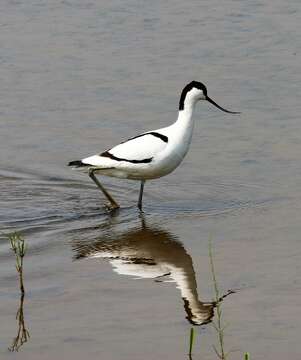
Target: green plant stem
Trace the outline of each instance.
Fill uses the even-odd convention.
[[[194,329],[192,326],[190,330],[190,335],[189,350],[189,355],[190,359],[192,355],[193,343],[194,345],[195,334]]]
[[[18,310],[16,315],[16,319],[18,323],[18,331],[16,336],[13,341],[11,346],[9,348],[10,351],[18,351],[21,346],[26,342],[27,342],[30,336],[25,324],[23,308],[24,301],[25,295],[25,291],[23,279],[23,260],[27,250],[25,243],[25,241],[20,234],[16,233],[8,235],[11,245],[12,251],[14,252],[16,260],[16,269],[19,275],[19,286],[21,295],[20,296],[20,302]]]
[[[216,277],[215,269],[213,259],[212,240],[210,236],[209,241],[209,254],[211,271],[214,289],[215,299],[216,309],[217,319],[217,323],[213,323],[213,324],[218,336],[219,348],[218,350],[215,346],[213,346],[214,350],[219,358],[222,360],[226,360],[227,356],[224,349],[224,327],[222,323],[222,312],[220,303],[221,299],[218,284]]]

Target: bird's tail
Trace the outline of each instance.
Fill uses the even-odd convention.
[[[74,160],[76,161],[72,161],[68,163],[68,166],[75,167],[75,168],[86,167],[90,165],[84,163],[80,160]]]

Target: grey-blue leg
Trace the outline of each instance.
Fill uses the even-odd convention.
[[[142,204],[143,192],[144,188],[145,180],[141,180],[140,190],[138,202],[138,207],[141,212],[142,210]]]
[[[107,191],[99,181],[94,174],[95,169],[89,169],[89,175],[90,177],[95,183],[98,187],[103,193],[109,201],[111,205],[110,208],[112,210],[118,209],[120,207],[119,205]]]

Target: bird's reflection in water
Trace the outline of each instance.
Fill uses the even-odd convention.
[[[141,278],[151,278],[157,281],[170,281],[175,282],[177,287],[180,291],[184,302],[184,306],[189,322],[195,325],[202,325],[210,322],[214,314],[214,307],[217,305],[213,302],[204,302],[199,300],[193,264],[191,257],[184,248],[183,244],[178,241],[175,236],[167,231],[146,226],[143,219],[141,227],[123,233],[112,238],[107,239],[99,238],[91,242],[85,241],[73,241],[73,248],[75,255],[75,259],[88,258],[100,258],[109,260],[115,272],[122,275],[126,275]]]

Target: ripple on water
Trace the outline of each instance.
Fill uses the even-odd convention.
[[[30,234],[55,231],[65,231],[85,227],[83,222],[92,221],[100,222],[108,216],[104,201],[96,188],[85,181],[73,181],[61,178],[23,174],[10,174],[1,172],[0,190],[2,194],[2,205],[0,211],[0,225],[3,231],[21,231],[25,234]],[[183,199],[184,195],[178,200],[176,195],[178,188],[169,188],[167,194],[173,200],[157,199],[150,191],[144,206],[145,213],[157,214],[166,216],[175,215],[184,215],[217,216],[250,208],[261,206],[280,199],[272,198],[260,198],[249,200],[242,200],[235,197],[238,187],[244,187],[244,193],[249,193],[245,190],[258,190],[255,185],[231,184],[212,182],[208,180],[202,183],[202,192],[194,199]],[[137,215],[136,202],[137,188],[128,183],[120,181],[117,186],[113,181],[112,190],[122,204],[130,204],[121,208],[115,215],[118,214],[118,222],[130,222],[133,214]],[[199,184],[190,184],[189,186],[199,188]]]

